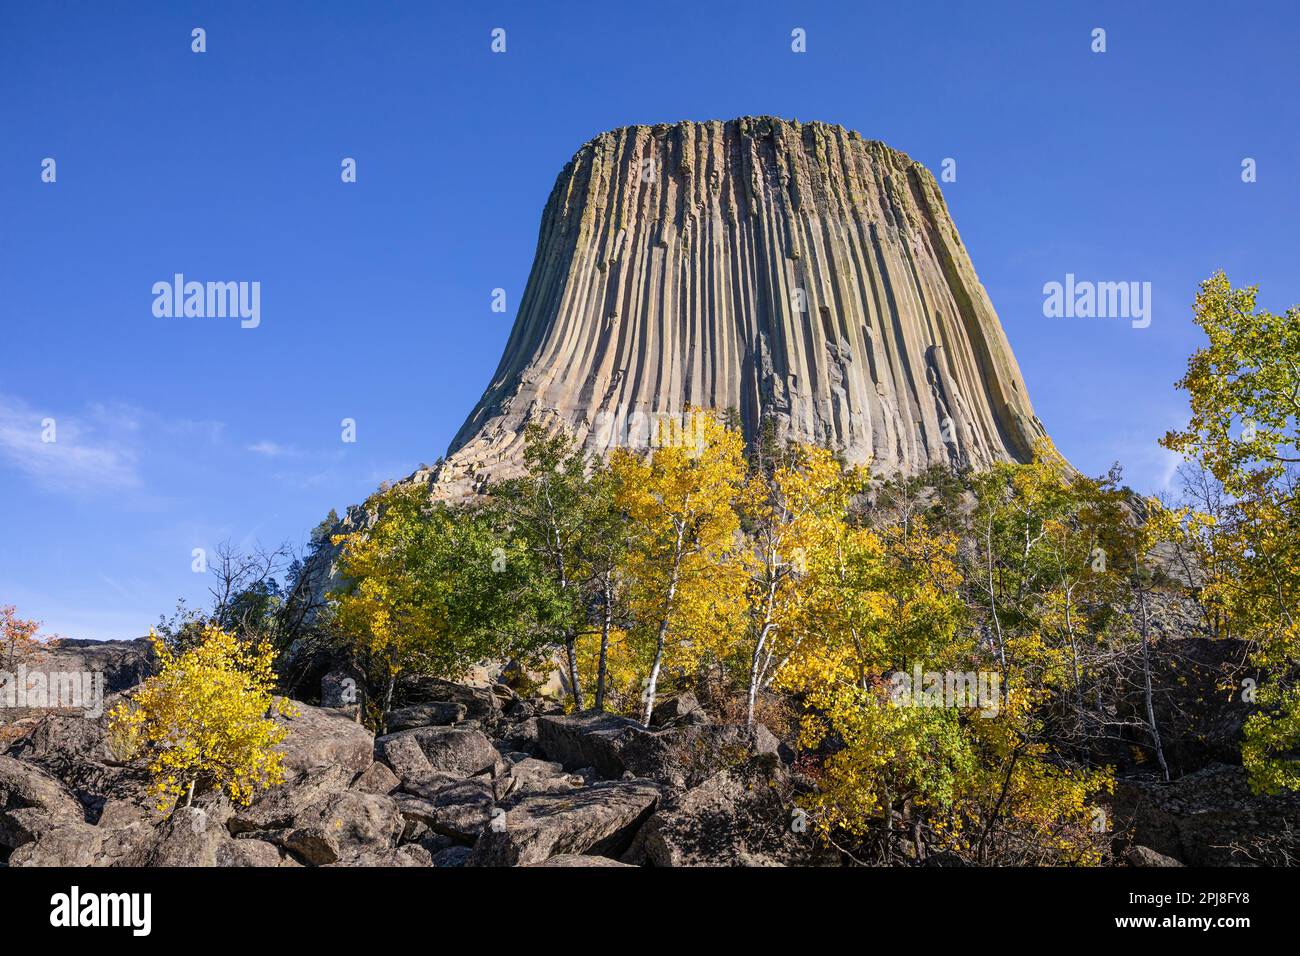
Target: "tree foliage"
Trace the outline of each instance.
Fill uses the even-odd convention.
[[[1202,283],[1195,304],[1195,319],[1209,341],[1192,355],[1179,386],[1188,392],[1192,415],[1185,429],[1168,433],[1161,444],[1188,457],[1223,488],[1222,497],[1211,486],[1196,504],[1213,503],[1213,508],[1186,507],[1178,515],[1182,542],[1207,559],[1208,575],[1200,594],[1206,606],[1226,617],[1230,631],[1255,643],[1253,658],[1263,677],[1254,700],[1259,710],[1247,720],[1242,755],[1254,786],[1267,792],[1300,787],[1300,762],[1295,756],[1300,738],[1300,553],[1300,487],[1296,467],[1300,462],[1300,305],[1278,315],[1257,307],[1257,287],[1234,288],[1221,271]]]
[[[295,712],[285,699],[274,697],[273,649],[268,645],[254,646],[215,626],[209,626],[194,645],[180,653],[155,636],[154,643],[159,659],[159,672],[110,712],[110,735],[124,756],[132,756],[132,749],[145,748],[149,751],[150,793],[157,797],[159,811],[167,811],[183,796],[190,802],[196,789],[209,786],[219,789],[237,803],[247,805],[257,790],[284,782],[283,756],[276,748],[288,732],[273,719],[275,714],[290,716]]]
[[[38,645],[37,635],[41,626],[41,622],[17,617],[17,607],[10,605],[0,605],[0,669],[11,671],[20,663],[31,655]]]
[[[498,525],[505,527],[527,556],[534,584],[513,607],[540,645],[552,644],[563,654],[570,693],[577,709],[586,705],[577,659],[577,640],[592,627],[612,628],[617,590],[614,573],[623,537],[622,514],[614,507],[610,474],[602,464],[590,464],[570,435],[562,431],[551,433],[535,422],[525,429],[524,474],[492,485],[490,508]],[[598,672],[597,697],[602,697]]]
[[[630,586],[634,640],[652,650],[643,691],[642,720],[648,724],[665,663],[673,664],[679,673],[693,670],[737,628],[744,583],[738,534],[740,523],[735,504],[745,481],[744,443],[739,433],[726,428],[716,416],[688,410],[693,426],[682,431],[690,440],[661,441],[651,456],[644,457],[620,448],[610,460],[616,506],[629,517],[629,545],[625,564]]]
[[[376,517],[369,528],[336,537],[344,586],[331,594],[336,626],[382,689],[374,719],[382,725],[398,676],[404,672],[459,679],[477,662],[535,654],[534,635],[522,626],[518,610],[526,600],[535,606],[548,600],[551,593],[546,580],[539,576],[524,543],[495,526],[489,513],[455,509],[429,501],[426,491],[413,485],[396,485],[373,496],[365,505]]]

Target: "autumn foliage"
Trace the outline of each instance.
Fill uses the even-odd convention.
[[[1300,724],[1295,607],[1300,606],[1300,515],[1293,472],[1300,377],[1300,312],[1277,316],[1255,310],[1253,290],[1234,290],[1221,275],[1203,285],[1196,314],[1211,343],[1193,357],[1182,385],[1193,398],[1191,424],[1164,442],[1201,466],[1201,502],[1145,500],[1121,485],[1118,469],[1095,479],[1078,474],[1046,440],[1027,464],[1002,463],[978,475],[940,468],[915,478],[878,480],[842,464],[828,449],[778,442],[765,421],[756,446],[746,446],[735,417],[690,409],[646,451],[617,450],[606,460],[590,458],[562,428],[528,427],[524,475],[493,486],[471,506],[433,505],[414,487],[384,491],[368,502],[372,526],[341,539],[345,587],[333,597],[339,629],[388,693],[402,668],[457,679],[474,663],[508,659],[527,672],[559,667],[571,707],[614,710],[648,723],[658,698],[686,688],[710,695],[713,707],[739,721],[778,720],[813,788],[798,798],[823,837],[854,857],[875,861],[944,857],[971,862],[1092,864],[1105,860],[1113,834],[1108,814],[1115,769],[1102,757],[1121,739],[1144,773],[1171,779],[1153,675],[1160,637],[1152,621],[1170,592],[1197,602],[1213,635],[1250,637],[1264,681],[1242,745],[1255,786],[1268,790],[1298,785],[1292,753]],[[1169,577],[1152,555],[1173,553],[1184,569],[1182,583]]]
[[[179,653],[155,637],[160,671],[109,713],[109,736],[120,757],[148,756],[151,792],[160,811],[168,811],[182,798],[189,804],[197,789],[209,787],[222,791],[237,804],[248,804],[257,790],[284,782],[283,756],[276,748],[287,734],[274,715],[293,716],[293,708],[282,698],[274,697],[273,656],[269,646],[251,647],[232,634],[210,625],[192,647]]]
[[[1220,629],[1254,644],[1253,660],[1262,677],[1252,702],[1258,709],[1247,721],[1241,755],[1255,787],[1269,792],[1300,787],[1300,762],[1295,757],[1300,734],[1300,495],[1300,305],[1278,315],[1257,307],[1257,288],[1234,288],[1222,272],[1203,282],[1195,301],[1195,318],[1209,342],[1192,355],[1180,387],[1188,392],[1192,414],[1187,428],[1169,433],[1161,443],[1192,460],[1201,473],[1191,477],[1200,494],[1176,512],[1175,538],[1206,572],[1197,590],[1198,601],[1217,617]]]
[[[25,619],[18,617],[16,607],[9,605],[0,605],[0,669],[11,670],[19,663],[31,655],[38,645],[37,635],[41,626],[39,621]]]

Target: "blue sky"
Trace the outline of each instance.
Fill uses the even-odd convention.
[[[905,151],[937,172],[945,156],[957,160],[957,181],[942,186],[959,229],[1006,328],[1041,419],[1072,462],[1095,474],[1118,458],[1135,488],[1160,489],[1172,465],[1154,441],[1186,414],[1173,386],[1198,338],[1188,308],[1198,281],[1220,267],[1278,309],[1300,301],[1296,223],[1300,220],[1299,9],[1295,3],[656,3],[0,3],[0,301],[0,600],[70,637],[137,637],[181,596],[200,601],[206,583],[190,570],[192,548],[302,539],[322,517],[442,454],[498,362],[532,258],[541,208],[560,168],[585,140],[617,125],[766,114],[839,123]],[[1152,282],[1153,323],[1141,331],[1120,320],[1044,318],[1042,286],[1070,272],[1082,279]],[[261,326],[242,330],[236,320],[155,318],[151,286],[179,272],[193,278],[261,282]],[[492,288],[508,289],[510,313],[490,311]],[[358,183],[340,183],[341,158],[357,159]],[[489,52],[492,28],[506,28],[507,53]],[[1090,52],[1092,28],[1107,30],[1107,53]],[[192,28],[207,30],[207,53],[191,53]],[[808,53],[790,52],[793,28],[806,29]],[[1242,158],[1257,160],[1258,182],[1241,182]],[[57,442],[41,443],[41,419],[56,419]],[[57,182],[40,182],[43,158],[57,160]],[[356,419],[357,442],[341,442],[341,419]]]

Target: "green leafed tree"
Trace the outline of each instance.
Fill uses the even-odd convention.
[[[1187,373],[1178,383],[1188,394],[1192,413],[1187,427],[1167,434],[1161,444],[1191,459],[1222,485],[1230,499],[1219,514],[1192,519],[1194,528],[1209,529],[1215,543],[1207,551],[1232,572],[1212,576],[1202,598],[1229,616],[1231,632],[1255,642],[1254,660],[1262,675],[1254,701],[1259,710],[1246,721],[1242,753],[1254,787],[1269,792],[1300,787],[1300,573],[1300,353],[1300,305],[1279,314],[1257,307],[1257,287],[1235,288],[1221,271],[1202,283],[1195,302],[1195,320],[1209,341],[1189,358]]]

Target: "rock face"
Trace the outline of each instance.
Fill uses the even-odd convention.
[[[582,147],[561,173],[545,206],[534,263],[501,364],[437,470],[417,472],[411,480],[430,482],[439,497],[457,496],[511,472],[521,456],[524,425],[531,420],[570,427],[593,453],[617,446],[645,446],[687,406],[736,412],[750,440],[769,427],[778,435],[827,445],[881,473],[916,472],[932,464],[956,462],[979,468],[999,459],[1027,460],[1035,439],[1043,434],[1000,322],[974,270],[931,173],[905,155],[838,126],[763,118],[622,128],[601,135]]]

